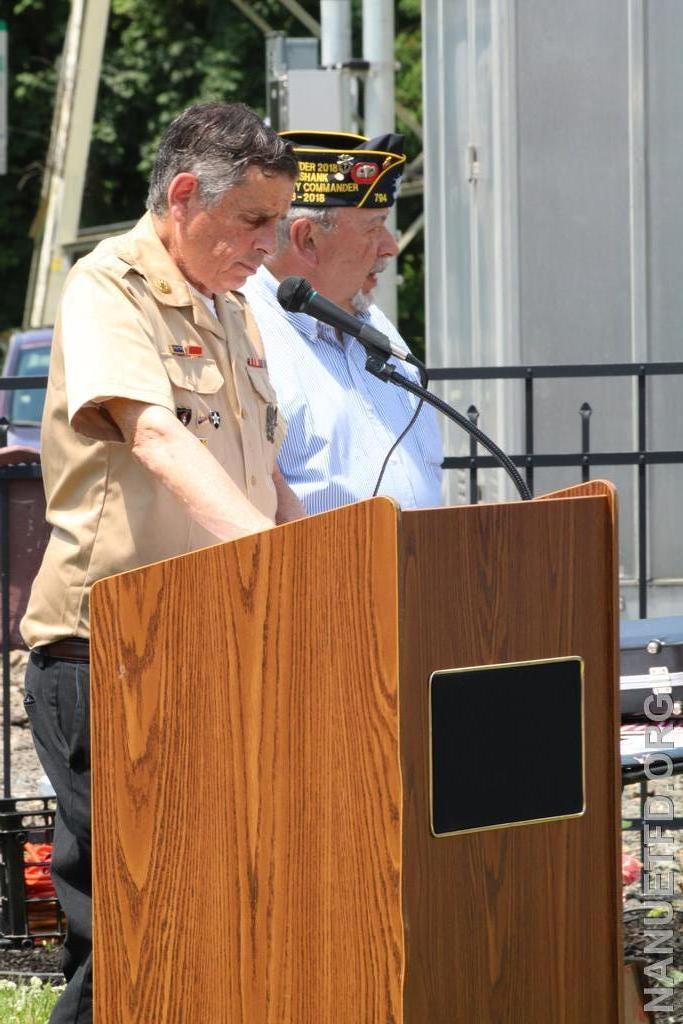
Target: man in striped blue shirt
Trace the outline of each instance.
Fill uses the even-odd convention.
[[[243,287],[264,341],[269,375],[289,429],[277,459],[282,473],[310,515],[372,496],[389,451],[414,414],[418,400],[393,384],[377,379],[365,370],[366,351],[357,340],[302,313],[285,312],[275,296],[280,281],[291,275],[304,276],[318,292],[383,332],[397,349],[407,348],[396,329],[372,301],[378,275],[397,253],[396,240],[385,225],[405,160],[402,135],[389,134],[373,140],[347,133],[285,132],[281,135],[293,143],[299,162],[300,174],[290,212],[280,227],[277,251]],[[411,428],[389,457],[377,493],[394,497],[404,509],[440,505],[442,448],[433,410],[424,405]],[[414,379],[419,377],[410,365],[400,360],[396,369]]]

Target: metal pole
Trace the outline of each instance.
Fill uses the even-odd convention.
[[[3,797],[7,798],[11,796],[12,789],[11,768],[11,714],[10,635],[10,589],[9,500],[10,496],[8,479],[4,475],[0,480],[0,593],[2,604],[1,622],[2,626],[2,676],[3,698]]]
[[[42,233],[35,241],[36,252],[28,290],[25,318],[32,327],[53,323],[59,296],[69,269],[65,245],[74,242],[77,237],[99,80],[110,5],[110,0],[72,0],[70,18],[65,39],[52,132],[41,198],[45,211]]]
[[[581,405],[579,412],[581,419],[581,449],[583,457],[582,470],[582,482],[588,482],[590,478],[590,465],[587,457],[590,452],[590,418],[592,414],[592,408],[589,403],[585,402]]]
[[[533,461],[534,447],[534,379],[533,370],[530,366],[526,371],[525,384],[525,452],[527,457],[526,468],[526,484],[533,495],[534,488],[534,465]]]
[[[637,481],[638,507],[638,592],[639,618],[647,618],[648,529],[647,468],[645,457],[647,442],[647,395],[645,365],[640,365],[638,375],[638,403],[637,407],[638,427],[638,447],[639,459]]]
[[[478,474],[476,461],[477,453],[477,444],[474,436],[470,436],[470,503],[473,505],[478,503]],[[475,405],[470,405],[467,410],[468,419],[477,427],[479,418],[479,412]]]
[[[5,175],[7,171],[8,116],[8,63],[7,24],[4,20],[0,20],[0,175]]]
[[[394,0],[363,0],[363,56],[370,64],[365,86],[365,115],[364,128],[365,134],[371,137],[394,130],[395,116]],[[397,279],[395,262],[391,262],[380,278],[376,292],[376,300],[387,316],[395,322],[397,318]],[[391,230],[396,231],[396,214],[393,208],[387,224]]]
[[[321,38],[321,65],[326,68],[344,65],[352,59],[352,19],[351,0],[320,0]],[[342,73],[342,88],[345,94],[342,105],[344,123],[329,126],[345,131],[357,130],[358,90],[358,80],[347,73]]]
[[[352,57],[351,24],[351,0],[320,0],[321,56],[321,64],[325,67],[329,67],[347,62]]]
[[[365,129],[368,136],[376,135],[393,129],[395,119],[394,58],[394,0],[363,0],[363,56],[370,64],[365,93]]]

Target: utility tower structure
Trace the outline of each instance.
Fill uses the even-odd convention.
[[[25,325],[35,327],[53,323],[58,299],[71,263],[71,249],[77,245],[84,186],[110,4],[110,0],[72,0],[63,53],[49,149],[39,208],[34,224],[34,248],[24,318]]]

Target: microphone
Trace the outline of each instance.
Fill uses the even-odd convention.
[[[388,337],[368,323],[363,322],[314,290],[308,280],[302,277],[290,276],[281,282],[277,291],[277,299],[284,309],[291,312],[305,312],[313,317],[358,339],[366,348],[378,350],[386,355],[391,355],[423,369],[423,364],[407,350],[392,343]]]
[[[290,276],[281,282],[277,291],[278,302],[286,310],[292,312],[304,312],[325,323],[357,338],[368,351],[366,370],[382,380],[392,382],[420,399],[415,414],[392,448],[389,454],[414,422],[422,401],[426,401],[459,425],[485,447],[510,476],[523,500],[531,500],[531,494],[511,459],[481,430],[455,409],[426,389],[427,379],[426,367],[407,350],[400,350],[381,332],[347,312],[314,290],[309,281],[302,277]],[[418,367],[423,384],[422,388],[386,361],[386,355],[393,355]]]

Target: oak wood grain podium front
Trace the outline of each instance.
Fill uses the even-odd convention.
[[[616,669],[614,501],[610,486],[597,483],[534,502],[402,512],[386,499],[376,499],[101,581],[92,593],[92,684],[95,1024],[580,1024],[619,1024],[621,959]],[[551,821],[434,837],[430,812],[429,679],[436,670],[574,656],[584,659],[585,814]],[[487,717],[506,713],[482,706],[483,751]]]

